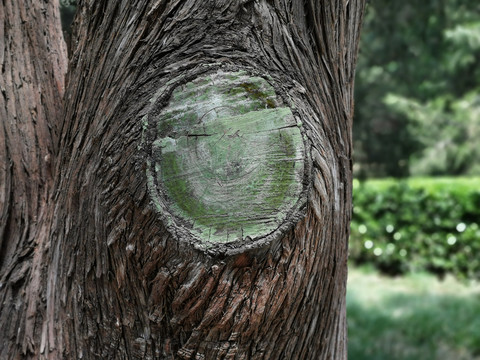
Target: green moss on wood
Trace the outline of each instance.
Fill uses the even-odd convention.
[[[302,136],[290,109],[282,104],[271,85],[262,77],[252,77],[243,72],[233,73],[219,73],[197,79],[175,89],[168,105],[157,118],[148,120],[156,123],[157,138],[152,145],[152,154],[157,182],[167,196],[163,200],[184,227],[188,228],[194,237],[208,243],[224,243],[249,237],[254,238],[272,233],[286,218],[288,213],[296,203],[302,190],[304,153]],[[164,192],[152,187],[152,181],[148,181],[153,198]]]

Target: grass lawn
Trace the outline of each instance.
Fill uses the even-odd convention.
[[[349,360],[436,360],[457,360],[480,359],[480,284],[465,284],[448,277],[444,281],[427,274],[415,274],[395,278],[385,277],[372,270],[354,268],[350,266],[347,297],[347,303],[349,334]]]

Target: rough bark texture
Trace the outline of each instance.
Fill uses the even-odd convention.
[[[346,320],[345,305],[347,245],[351,204],[351,136],[353,105],[353,81],[363,1],[331,0],[319,1],[273,0],[237,1],[151,0],[84,0],[79,6],[65,101],[65,119],[58,154],[52,144],[56,164],[54,192],[43,215],[47,236],[33,232],[15,237],[10,234],[23,232],[6,224],[2,246],[2,305],[0,320],[10,331],[0,338],[9,344],[0,354],[13,359],[27,352],[31,357],[134,359],[346,359]],[[267,77],[277,92],[285,95],[296,116],[302,120],[305,133],[305,150],[311,162],[304,215],[277,237],[259,247],[232,255],[202,252],[171,235],[153,203],[148,189],[147,164],[152,155],[143,144],[144,126],[142,119],[163,105],[149,100],[164,86],[174,87],[202,75],[223,69],[249,72]],[[24,281],[14,280],[3,259],[13,256],[12,267],[26,266]],[[0,141],[1,157],[13,159],[6,142],[13,138],[5,129]],[[12,196],[12,174],[7,166],[2,182],[5,197]],[[16,214],[9,204],[2,209],[3,218],[26,216],[26,209]],[[24,256],[16,247],[29,240],[35,242]],[[53,110],[51,127],[56,130],[58,114]],[[9,324],[8,311],[15,313],[15,324]],[[35,269],[48,262],[48,273]],[[47,91],[62,94],[53,84]],[[48,149],[48,145],[38,144],[33,149]],[[44,257],[43,247],[49,246],[48,259]],[[21,297],[27,283],[34,284]],[[47,175],[36,171],[42,182]],[[0,11],[10,8],[5,0]],[[34,291],[33,301],[29,301],[28,293]]]
[[[54,179],[54,165],[57,154],[63,107],[64,80],[67,64],[66,50],[61,31],[58,7],[47,1],[29,0],[21,1],[5,0],[0,3],[0,199],[0,359],[17,358],[19,353],[33,353],[42,327],[46,297],[45,270],[49,262],[46,254],[49,244],[48,223],[45,219]]]

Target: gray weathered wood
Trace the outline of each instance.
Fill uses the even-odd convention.
[[[264,245],[276,237],[280,237],[299,215],[299,209],[305,205],[305,193],[306,188],[304,139],[301,133],[301,123],[267,80],[244,71],[229,72],[219,71],[210,72],[173,89],[166,86],[156,93],[150,103],[160,103],[158,112],[155,106],[145,118],[147,129],[144,135],[148,166],[146,171],[150,196],[155,207],[171,233],[179,240],[194,244],[196,248],[210,252],[239,253],[248,248]]]

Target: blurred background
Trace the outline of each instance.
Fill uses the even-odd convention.
[[[367,5],[357,68],[354,131],[354,205],[350,244],[350,268],[347,298],[349,334],[349,359],[441,359],[445,360],[480,359],[480,195],[480,2],[471,0],[443,0],[405,1],[370,0]]]
[[[474,0],[370,0],[367,5],[357,68],[354,131],[354,204],[350,244],[350,264],[347,303],[349,334],[349,360],[439,359],[444,360],[480,359],[480,176],[480,1]],[[75,0],[61,0],[62,20],[67,40],[75,9]]]

